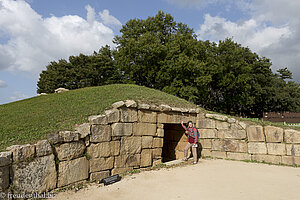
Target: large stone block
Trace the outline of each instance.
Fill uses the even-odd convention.
[[[112,169],[112,174],[111,175],[121,174],[121,175],[125,173],[133,170],[133,167],[128,167],[124,168],[116,168]]]
[[[225,139],[223,140],[215,139],[213,140],[212,141],[212,150],[221,151],[239,152],[247,152],[247,143],[244,141],[237,140]]]
[[[61,131],[60,130],[59,135],[62,139],[62,142],[66,142],[79,141],[80,137],[80,134],[78,132],[74,131]]]
[[[203,119],[196,120],[196,128],[205,129],[214,129],[216,127],[215,122],[215,120],[211,119],[207,119],[203,118]]]
[[[236,125],[237,123],[241,128],[246,130],[248,126],[245,122],[240,121],[236,121]]]
[[[210,139],[200,139],[200,143],[203,149],[204,148],[212,148],[212,140]]]
[[[50,144],[47,140],[41,140],[40,142],[39,140],[35,146],[36,146],[36,155],[39,157],[47,155],[52,154],[52,148]]]
[[[132,123],[114,123],[112,126],[112,136],[128,136],[132,135],[133,131],[133,127]]]
[[[143,136],[147,135],[154,136],[156,135],[156,124],[144,123],[134,123],[133,128],[133,134],[139,136]]]
[[[137,107],[137,103],[133,100],[126,100],[125,102],[125,106],[128,107],[136,108]]]
[[[277,164],[281,163],[281,156],[271,155],[252,155],[251,158],[253,161],[264,162],[270,163]]]
[[[141,161],[140,166],[143,167],[147,167],[152,165],[152,150],[150,149],[143,149],[141,153]]]
[[[0,152],[0,167],[10,165],[12,162],[12,152],[10,151],[6,151],[8,152]]]
[[[300,143],[300,131],[298,131],[291,129],[288,129],[284,130],[284,141],[287,143]]]
[[[90,134],[91,132],[91,127],[90,123],[82,123],[84,124],[77,125],[75,128],[76,131],[80,134],[80,138],[84,138]]]
[[[91,133],[90,140],[92,142],[99,142],[110,141],[111,139],[112,133],[111,126],[107,125],[92,125],[91,129]]]
[[[227,157],[228,159],[239,160],[251,160],[251,155],[247,153],[239,153],[231,152],[227,152]]]
[[[215,138],[219,137],[217,135],[217,130],[215,129],[198,129],[200,137],[201,138]]]
[[[265,126],[264,129],[266,137],[266,141],[269,142],[283,142],[283,129],[278,127],[270,126]]]
[[[116,156],[120,154],[120,141],[111,141],[110,144],[110,155],[112,156]]]
[[[263,130],[263,127],[262,126],[254,125],[250,125],[252,126],[248,126],[247,129],[248,140],[252,142],[265,141]]]
[[[137,118],[138,114],[137,116],[137,110],[132,108],[133,109],[129,108],[122,108],[120,111],[120,121],[123,122],[137,122],[138,116]]]
[[[300,157],[290,156],[282,156],[282,163],[288,165],[300,165]]]
[[[211,154],[212,157],[216,158],[220,158],[225,159],[226,157],[226,152],[214,151],[212,151]]]
[[[0,167],[0,194],[2,190],[3,191],[7,190],[7,189],[9,186],[9,173],[10,169],[9,168],[11,167],[7,166],[3,166],[5,167]]]
[[[115,157],[115,162],[114,167],[116,168],[133,167],[139,167],[141,162],[141,155],[139,154],[135,154],[133,155],[122,155]]]
[[[89,116],[88,119],[91,125],[92,124],[100,124],[104,125],[108,123],[107,118],[107,116],[103,114],[101,115],[97,115]]]
[[[82,141],[77,142],[65,143],[55,147],[57,154],[57,156],[60,161],[69,160],[80,157],[84,153],[85,149],[85,143]]]
[[[84,157],[82,157],[77,159],[69,161],[64,161],[59,163],[58,172],[58,182],[57,186],[60,187],[83,180],[87,179],[89,174],[89,164],[88,160]]]
[[[91,173],[90,176],[90,180],[91,182],[100,181],[105,178],[109,177],[110,176],[110,172],[108,169],[107,171],[103,171]]]
[[[177,123],[175,122],[176,118],[174,116],[174,115],[166,113],[158,113],[157,116],[157,122],[160,123]]]
[[[254,154],[267,154],[267,148],[265,143],[263,142],[249,142],[248,145],[248,152]]]
[[[35,155],[35,145],[25,144],[27,145],[14,145],[7,148],[7,149],[11,151],[13,155],[13,162],[20,162],[33,158]]]
[[[230,124],[228,122],[216,121],[215,120],[215,125],[217,130],[224,130],[224,129],[228,130],[230,128]]]
[[[267,143],[268,154],[275,155],[286,155],[286,145],[281,143]]]
[[[12,165],[12,170],[13,176],[12,183],[14,186],[14,193],[33,193],[35,192],[40,193],[48,191],[56,188],[57,179],[57,175],[55,166],[54,155],[47,156],[35,158],[32,162],[28,163],[25,162]]]
[[[113,102],[112,107],[115,109],[125,106],[125,105],[124,101],[119,101],[114,103]]]
[[[119,122],[120,118],[120,113],[118,109],[110,109],[112,110],[107,110],[106,109],[105,114],[107,118],[107,122],[110,123],[114,123]]]
[[[151,136],[142,136],[142,148],[152,148],[153,146],[153,137]]]
[[[114,167],[114,163],[115,159],[114,157],[109,157],[107,158],[93,158],[89,160],[90,172],[94,172],[106,170],[112,169]]]
[[[224,115],[216,114],[212,114],[208,113],[204,116],[208,118],[217,120],[222,121],[227,121],[228,117]]]
[[[109,157],[111,154],[111,149],[110,142],[101,142],[103,143],[92,144],[88,147],[87,148],[87,154],[93,158],[105,157]]]
[[[212,151],[209,149],[202,149],[201,152],[201,157],[212,157]]]
[[[245,130],[231,129],[227,130],[219,130],[218,133],[218,138],[231,139],[245,139],[247,137],[246,132]]]
[[[121,145],[120,154],[139,154],[141,152],[142,142],[142,138],[140,137],[123,137],[121,140]]]
[[[163,146],[163,138],[154,138],[153,141],[153,147],[156,148],[162,148]]]
[[[156,149],[152,149],[152,153],[153,159],[157,159],[162,157],[162,148],[154,148]]]
[[[300,144],[294,144],[296,145],[292,144],[286,144],[287,154],[288,155],[296,156],[300,156]]]
[[[157,112],[144,110],[139,110],[138,113],[138,121],[140,122],[155,123],[157,122]]]

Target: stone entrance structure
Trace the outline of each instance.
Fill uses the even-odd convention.
[[[164,137],[162,153],[162,162],[173,161],[171,160],[182,159],[184,156],[184,148],[187,143],[187,136],[185,135],[185,131],[182,127],[181,124],[164,124]]]
[[[187,122],[190,120],[195,122],[200,134],[199,145],[199,155],[206,157],[221,158],[239,160],[248,160],[278,164],[300,165],[300,131],[274,126],[264,126],[260,124],[241,120],[223,115],[206,113],[199,108],[178,108],[165,105],[137,104],[133,99],[114,103],[111,108],[100,115],[90,116],[87,123],[76,126],[74,131],[63,131],[50,135],[47,140],[40,141],[35,144],[15,145],[7,148],[8,152],[0,152],[0,192],[7,192],[9,188],[13,188],[13,193],[42,193],[71,184],[87,180],[92,181],[98,181],[111,175],[124,173],[135,169],[151,167],[166,161],[183,158],[183,150],[187,141],[184,131],[180,124],[181,121]]]

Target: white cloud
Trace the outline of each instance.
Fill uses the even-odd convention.
[[[245,11],[247,8],[251,18],[247,19],[247,20],[235,22],[217,16],[213,17],[208,14],[204,16],[204,22],[196,32],[199,36],[200,39],[207,39],[215,41],[222,40],[228,37],[233,37],[233,39],[244,46],[249,46],[254,51],[263,56],[270,58],[273,64],[273,69],[275,70],[279,68],[288,67],[293,72],[295,81],[300,82],[300,68],[299,64],[300,56],[300,1],[286,0],[288,1],[275,0],[270,3],[270,1],[264,0],[254,0],[253,2],[243,1],[245,2],[240,1],[238,7],[245,6]]]
[[[109,10],[106,9],[101,12],[99,12],[99,16],[100,16],[104,24],[107,25],[120,26],[122,25],[120,21],[116,18],[113,16],[109,14]]]
[[[7,86],[7,84],[2,80],[0,80],[0,88],[8,87]]]
[[[13,94],[13,96],[12,96],[7,99],[10,101],[15,101],[22,100],[28,98],[29,98],[29,96],[22,93],[18,91],[14,91]]]
[[[63,58],[66,59],[71,55],[76,55],[80,53],[89,54],[106,44],[113,45],[112,40],[114,36],[113,30],[104,24],[107,21],[100,22],[96,17],[94,9],[90,6],[86,6],[87,14],[87,20],[77,15],[68,15],[60,17],[52,16],[48,18],[44,18],[32,9],[29,4],[24,1],[0,0],[0,38],[2,33],[10,38],[6,43],[0,45],[0,70],[5,68],[14,71],[22,71],[37,74],[51,61]],[[114,17],[107,14],[108,20]]]

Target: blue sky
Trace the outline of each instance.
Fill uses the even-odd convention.
[[[50,61],[57,60],[62,58],[66,59],[71,55],[77,55],[81,53],[89,54],[106,44],[113,45],[112,40],[114,36],[119,34],[120,27],[133,18],[140,18],[145,19],[149,16],[153,16],[160,10],[171,14],[177,22],[182,22],[193,28],[199,39],[216,41],[231,37],[244,46],[248,46],[260,55],[270,58],[273,63],[273,71],[279,68],[288,67],[294,74],[294,80],[300,83],[300,67],[298,63],[300,59],[300,2],[291,0],[273,0],[271,5],[269,0],[154,0],[150,1],[132,0],[123,1],[109,0],[36,0],[0,0],[0,104],[7,103],[36,95],[36,84],[40,73]]]

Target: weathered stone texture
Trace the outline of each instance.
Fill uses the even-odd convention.
[[[137,116],[137,111],[136,109],[128,108],[122,108],[120,111],[120,121],[123,122],[137,122],[138,116],[137,118],[138,114]]]
[[[164,137],[164,129],[162,128],[157,128],[157,136],[160,137]]]
[[[106,157],[112,156],[111,155],[112,149],[111,151],[112,145],[111,147],[110,142],[101,142],[103,143],[92,144],[88,147],[87,148],[87,154],[93,158]]]
[[[124,101],[119,101],[114,103],[113,102],[112,107],[115,109],[119,108],[125,105]]]
[[[127,167],[125,168],[116,168],[112,169],[112,171],[111,175],[122,174],[127,172],[133,170],[133,167]]]
[[[87,136],[91,133],[91,127],[90,123],[84,123],[82,124],[81,124],[75,127],[76,131],[80,134],[80,138],[85,138]]]
[[[5,191],[9,186],[9,174],[10,176],[9,170],[9,166],[3,166],[5,167],[0,167],[0,192],[3,191]]]
[[[140,166],[143,167],[147,167],[152,165],[152,150],[150,149],[143,149],[141,153],[141,162]]]
[[[155,123],[156,123],[157,119],[157,112],[152,111],[140,110],[138,112],[138,121],[140,122]]]
[[[142,142],[142,137],[123,137],[121,140],[121,145],[120,154],[137,154],[141,152]]]
[[[162,154],[162,148],[154,148],[156,149],[152,149],[152,153],[153,159],[161,158]]]
[[[10,151],[6,151],[8,152],[0,152],[0,167],[4,166],[9,165],[12,163],[12,152]]]
[[[200,137],[201,138],[217,138],[217,133],[219,132],[215,129],[198,129]]]
[[[219,130],[218,132],[218,136],[219,138],[230,139],[245,139],[247,137],[246,132],[245,130],[231,129],[227,130]]]
[[[128,136],[132,135],[133,131],[133,127],[132,123],[114,123],[112,126],[112,136]]]
[[[60,161],[69,160],[80,157],[84,152],[85,150],[85,143],[82,141],[78,141],[80,142],[76,142],[66,143],[62,144],[55,147],[57,154],[57,156]]]
[[[284,130],[284,141],[287,143],[300,143],[300,131],[298,131],[291,129],[288,129]]]
[[[40,193],[48,191],[54,189],[56,186],[57,179],[56,178],[57,175],[55,166],[54,155],[47,156],[35,158],[32,162],[28,163],[25,162],[12,165],[13,180],[12,184],[14,185],[14,193],[32,193],[36,192]]]
[[[212,151],[211,154],[212,157],[217,158],[224,158],[222,159],[226,158],[226,152],[214,151]]]
[[[281,163],[281,156],[271,155],[252,155],[252,160],[254,161],[265,162],[270,163],[277,164]]]
[[[196,120],[196,128],[205,129],[214,129],[216,126],[215,120],[210,119],[206,119],[204,118],[202,119]]]
[[[300,156],[300,144],[294,144],[296,145],[292,144],[286,144],[287,155],[298,156]]]
[[[230,128],[230,127],[229,123],[220,121],[215,121],[215,125],[217,130],[219,130],[226,129],[226,130]]]
[[[35,155],[35,145],[32,145],[28,144],[26,145],[14,145],[8,148],[7,149],[11,151],[13,155],[13,162],[19,162],[27,160],[33,158]]]
[[[239,153],[231,152],[227,152],[227,157],[228,159],[239,160],[251,160],[251,155],[247,153]]]
[[[103,114],[101,115],[99,115],[89,116],[88,119],[91,125],[92,124],[100,124],[104,125],[108,123],[107,118],[107,116]]]
[[[282,156],[282,163],[288,165],[293,165],[297,164],[295,165],[300,165],[300,157],[290,156]]]
[[[154,138],[153,141],[153,147],[155,148],[159,148],[163,147],[163,138]]]
[[[247,152],[247,143],[244,141],[235,140],[225,139],[223,140],[215,139],[213,140],[212,141],[212,150],[222,151],[239,152]]]
[[[258,154],[267,154],[267,151],[266,144],[262,142],[249,142],[248,145],[248,151],[249,153]]]
[[[39,157],[51,154],[52,152],[52,148],[50,144],[47,140],[41,140],[40,142],[39,140],[35,146],[36,146],[36,155]]]
[[[271,126],[268,126],[264,127],[264,129],[266,137],[266,141],[269,142],[283,142],[283,129],[278,127]]]
[[[247,127],[248,140],[252,142],[265,141],[264,137],[263,128],[264,127],[256,125],[252,125]]]
[[[211,148],[212,147],[212,143],[211,139],[200,139],[200,143],[203,149],[204,148]]]
[[[222,121],[227,121],[228,117],[224,115],[216,114],[211,114],[207,113],[205,116],[208,118],[217,120]]]
[[[89,170],[89,164],[88,160],[84,157],[83,157],[69,161],[64,161],[59,163],[58,172],[58,187],[60,187],[83,180],[87,179],[88,178]]]
[[[80,134],[78,132],[70,131],[60,131],[59,134],[62,139],[62,142],[66,142],[79,141],[80,137]]]
[[[106,109],[105,114],[107,118],[107,122],[110,123],[114,123],[119,122],[120,118],[120,113],[118,109],[110,109],[112,110],[107,110]]]
[[[126,107],[129,107],[136,108],[137,106],[136,102],[133,100],[126,100],[125,103]]]
[[[142,148],[152,148],[153,146],[153,137],[151,136],[142,136]]]
[[[91,173],[90,176],[90,181],[94,182],[95,181],[101,181],[101,180],[110,176],[110,172],[108,169],[107,171],[103,171]]]
[[[139,154],[135,154],[133,155],[122,155],[115,157],[115,162],[114,167],[116,168],[133,167],[139,167],[141,162],[141,155]]]
[[[286,155],[286,145],[281,143],[267,143],[268,154],[275,155]]]
[[[144,123],[134,123],[133,128],[133,134],[138,136],[142,136],[143,134],[143,136],[147,135],[154,136],[156,135],[156,124]]]
[[[89,160],[89,162],[90,172],[94,172],[106,170],[112,169],[114,167],[114,163],[115,159],[114,157],[110,157],[106,158],[93,158]]]

